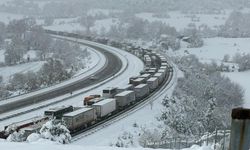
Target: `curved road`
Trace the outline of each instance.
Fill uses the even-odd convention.
[[[95,49],[96,50],[102,53],[106,57],[107,61],[105,67],[95,73],[96,80],[92,80],[91,77],[84,78],[73,83],[44,93],[40,93],[34,96],[31,96],[22,100],[8,103],[3,105],[0,105],[0,114],[14,110],[37,103],[45,101],[49,99],[54,98],[61,95],[69,93],[73,91],[81,89],[100,82],[112,76],[118,72],[122,67],[122,63],[120,59],[114,54],[99,47],[84,43],[81,43]]]

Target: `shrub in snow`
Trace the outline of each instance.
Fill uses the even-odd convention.
[[[9,96],[10,94],[10,93],[6,88],[6,87],[0,85],[0,98],[3,99]]]
[[[249,53],[247,54],[242,55],[238,53],[236,53],[233,57],[233,61],[239,65],[239,71],[243,71],[248,70],[250,69],[250,55]]]
[[[40,130],[41,136],[43,138],[48,139],[54,141],[56,141],[63,144],[68,143],[70,142],[71,138],[70,132],[63,124],[62,125],[60,121],[58,124],[55,120],[51,120],[49,121],[45,124],[44,124]]]
[[[138,125],[135,121],[135,123],[133,123],[133,127],[136,127],[134,128],[138,127]]]
[[[120,136],[118,137],[116,142],[114,143],[116,144],[111,144],[111,146],[121,147],[125,147],[126,148],[134,146],[134,137],[131,133],[127,132],[125,132]]]
[[[12,142],[23,142],[25,139],[24,134],[23,136],[24,133],[20,131],[21,132],[14,131],[14,132],[10,134],[7,138],[7,141]]]
[[[33,133],[31,134],[27,137],[26,141],[30,142],[34,142],[39,140],[41,137],[41,135],[36,133]]]
[[[6,128],[8,129],[5,129],[6,134],[7,133],[11,133],[15,132],[17,128],[16,124],[11,124],[13,125],[10,125]]]
[[[148,129],[144,128],[142,128],[141,131],[140,136],[139,134],[140,138],[139,136],[139,141],[138,141],[141,146],[146,147],[148,142],[153,142],[160,141],[162,136],[160,131],[159,131],[156,129],[152,130],[152,131]]]

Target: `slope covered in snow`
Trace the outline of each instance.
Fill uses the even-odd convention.
[[[210,38],[204,39],[204,46],[203,46],[199,48],[189,48],[185,47],[187,46],[185,42],[182,42],[182,47],[180,50],[173,52],[168,52],[172,55],[179,56],[183,56],[189,54],[193,54],[197,56],[201,62],[206,63],[211,63],[212,61],[217,62],[218,65],[220,65],[223,59],[224,55],[228,55],[230,56],[229,61],[231,61],[233,57],[236,53],[238,53],[242,55],[250,53],[249,46],[250,48],[249,38],[223,38],[217,37],[215,38]],[[249,107],[250,107],[250,92],[249,75],[250,75],[249,71],[245,72],[239,72],[223,73],[227,76],[233,81],[237,83],[242,86],[245,91],[244,104],[245,105]]]
[[[18,65],[12,66],[1,67],[0,70],[0,74],[3,78],[3,82],[8,82],[9,78],[12,78],[10,77],[17,73],[25,73],[29,71],[33,71],[35,72],[39,70],[45,62],[46,61],[40,61],[38,62],[32,62]]]
[[[210,38],[204,39],[204,46],[203,46],[199,48],[187,48],[187,43],[183,42],[182,41],[182,45],[181,49],[175,52],[175,55],[180,55],[182,56],[188,54],[193,54],[197,56],[202,62],[211,62],[212,60],[216,61],[220,61],[223,59],[224,55],[228,54],[231,58],[237,53],[244,54],[250,53],[249,48],[250,47],[249,38],[223,38],[217,37],[215,38]]]
[[[244,100],[245,104],[244,102],[244,107],[250,108],[250,81],[249,79],[250,75],[250,71],[245,71],[247,72],[236,72],[224,73],[224,75],[228,77],[233,81],[236,83],[237,83],[242,86],[242,87],[245,92]]]

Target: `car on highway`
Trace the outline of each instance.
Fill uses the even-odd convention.
[[[93,75],[91,75],[90,78],[92,80],[97,80],[99,78],[97,76]]]

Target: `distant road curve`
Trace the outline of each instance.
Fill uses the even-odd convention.
[[[94,75],[96,79],[94,81],[91,76],[85,77],[77,81],[67,85],[51,90],[47,92],[40,93],[36,95],[24,98],[17,101],[12,102],[1,105],[0,106],[0,114],[4,113],[18,109],[28,106],[33,105],[31,104],[42,102],[52,98],[54,98],[71,92],[77,90],[96,84],[112,76],[120,71],[122,67],[122,62],[119,58],[119,57],[112,53],[99,46],[93,45],[95,44],[83,43],[79,43],[90,47],[98,51],[103,54],[106,58],[106,62],[105,66],[96,72],[95,71]]]

